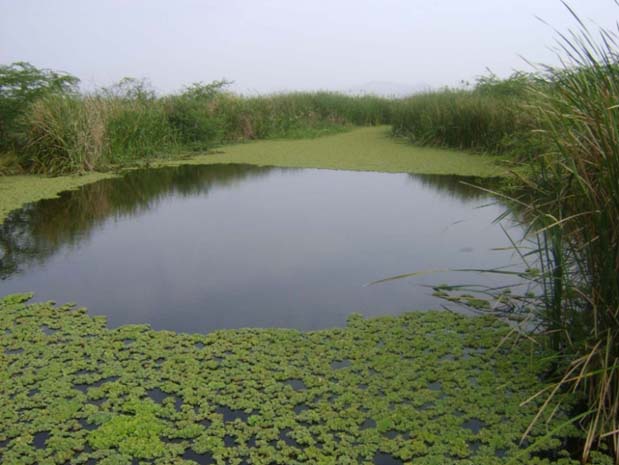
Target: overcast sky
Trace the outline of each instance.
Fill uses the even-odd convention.
[[[125,76],[148,78],[160,92],[174,91],[189,83],[224,78],[235,81],[235,91],[262,93],[285,90],[310,89],[348,90],[378,80],[410,86],[428,85],[435,87],[454,85],[484,73],[487,66],[500,76],[528,67],[519,55],[535,62],[552,62],[553,30],[535,18],[540,17],[561,31],[574,26],[574,22],[560,0],[328,0],[0,0],[0,64],[26,60],[39,67],[63,70],[79,77],[87,88],[109,84]],[[619,18],[619,7],[611,0],[570,0],[571,4],[584,19],[609,27]]]

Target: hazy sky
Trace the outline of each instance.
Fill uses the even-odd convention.
[[[235,81],[234,89],[244,92],[267,92],[298,89],[323,89],[344,90],[361,86],[371,81],[386,81],[413,86],[425,84],[437,87],[474,79],[488,67],[501,76],[527,67],[519,54],[535,62],[552,60],[553,30],[535,18],[540,17],[561,31],[576,24],[559,0],[315,0],[311,1],[269,0],[0,0],[0,64],[26,60],[37,66],[67,71],[81,78],[86,87],[109,84],[125,76],[146,77],[161,92],[174,91],[191,82],[225,78]],[[619,7],[611,0],[571,0],[570,4],[583,18],[608,27],[619,18]]]

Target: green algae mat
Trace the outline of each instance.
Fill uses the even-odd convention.
[[[443,174],[484,177],[504,176],[507,170],[500,165],[500,157],[475,155],[451,150],[417,147],[390,137],[389,127],[381,127],[357,128],[347,132],[313,139],[291,140],[271,140],[224,146],[214,153],[181,158],[176,154],[170,154],[168,158],[151,160],[149,166],[166,166],[184,164],[250,164],[263,166],[302,168],[319,168],[362,171],[371,171],[428,174]],[[112,177],[115,173],[91,173],[81,176],[61,176],[52,178],[32,175],[16,176],[0,176],[0,224],[9,212],[29,202],[55,197],[61,192],[105,178]]]
[[[466,176],[493,177],[506,175],[507,169],[499,163],[505,159],[497,156],[478,155],[451,150],[414,146],[406,141],[391,137],[390,128],[386,126],[357,128],[343,133],[311,139],[291,140],[267,140],[221,147],[220,153],[197,157],[185,162],[204,163],[240,163],[269,166],[300,168],[322,168],[343,170],[425,174],[444,174]]]
[[[52,177],[34,175],[0,176],[0,224],[5,220],[7,215],[13,210],[20,208],[25,204],[44,199],[57,197],[60,192],[76,189],[84,185],[115,176],[111,173],[90,173],[90,174],[78,176],[79,175]]]
[[[547,368],[547,358],[528,342],[500,344],[510,329],[493,318],[460,316],[447,312],[417,312],[374,319],[351,316],[346,327],[307,333],[283,329],[244,329],[219,331],[204,335],[154,331],[143,325],[107,329],[104,317],[90,317],[84,309],[47,303],[29,303],[30,295],[12,295],[0,300],[0,462],[4,464],[233,464],[438,464],[577,463],[564,458],[562,438],[576,432],[565,426],[565,414],[559,411],[552,421],[539,421],[526,445],[519,442],[539,403],[520,404],[542,387],[540,376]]]

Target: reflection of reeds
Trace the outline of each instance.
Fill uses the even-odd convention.
[[[132,171],[122,178],[105,180],[85,186],[79,190],[64,193],[60,199],[44,200],[27,206],[10,214],[0,227],[0,245],[4,253],[0,260],[0,277],[11,275],[27,262],[41,262],[64,246],[71,246],[85,239],[91,231],[108,218],[138,214],[151,208],[162,198],[173,193],[184,195],[206,194],[214,187],[225,186],[245,178],[264,175],[269,172],[270,168],[240,165],[215,165],[211,166],[192,166]]]
[[[491,194],[487,191],[496,191],[502,184],[503,179],[497,178],[489,178],[467,177],[452,175],[425,175],[409,174],[410,178],[442,194],[445,194],[453,198],[464,200],[476,200],[491,197]]]

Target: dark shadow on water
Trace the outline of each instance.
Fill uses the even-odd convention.
[[[291,387],[296,391],[302,391],[307,389],[307,388],[304,383],[301,379],[290,379],[285,382],[285,383]]]
[[[46,447],[46,443],[50,436],[50,432],[46,431],[47,432],[41,432],[34,434],[33,445],[35,448],[42,449]]]
[[[474,433],[475,434],[479,434],[480,431],[486,426],[485,423],[480,420],[476,418],[473,418],[468,420],[462,424],[462,428],[468,429]]]
[[[440,382],[436,381],[428,384],[428,389],[430,389],[432,391],[439,392],[442,390],[442,386]]]
[[[57,329],[53,329],[46,325],[42,325],[41,328],[41,329],[44,333],[45,334],[49,336],[53,335],[58,331]]]
[[[305,404],[299,404],[294,407],[294,411],[296,415],[298,415],[305,411],[309,409],[309,407]]]
[[[360,429],[363,430],[373,428],[377,427],[376,426],[376,421],[370,418],[368,418],[361,424]]]
[[[154,388],[147,391],[147,396],[152,400],[157,403],[162,403],[168,396],[168,394],[158,388]]]
[[[374,458],[374,461],[375,465],[401,465],[404,463],[400,460],[395,458],[391,455],[386,453],[381,452],[377,452]]]
[[[73,385],[74,389],[78,390],[86,394],[89,388],[98,387],[102,386],[103,384],[116,381],[120,377],[116,376],[112,376],[105,378],[101,379],[93,383],[78,383]]]
[[[279,439],[285,442],[286,445],[297,448],[301,448],[301,447],[295,440],[290,437],[290,433],[293,431],[289,428],[285,428],[279,432]]]
[[[488,191],[496,192],[502,182],[504,182],[502,178],[495,178],[467,177],[452,175],[426,175],[410,174],[409,176],[416,182],[418,182],[427,187],[433,189],[439,193],[448,197],[460,200],[474,200],[490,198]]]
[[[192,461],[200,465],[209,465],[215,463],[211,455],[203,454],[199,454],[195,452],[191,449],[187,449],[182,456],[183,460]]]
[[[91,431],[92,431],[98,428],[98,425],[96,424],[90,423],[85,419],[80,419],[79,422],[81,426],[84,430]]]
[[[232,448],[236,446],[236,441],[233,435],[225,435],[224,438],[224,446],[230,448]]]
[[[236,409],[231,409],[228,407],[219,406],[221,407],[216,408],[215,412],[223,416],[225,422],[231,422],[237,420],[237,419],[243,422],[247,422],[248,418],[249,418],[249,414],[242,410]]]
[[[341,360],[335,361],[331,363],[331,367],[335,370],[336,370],[349,367],[351,365],[351,361],[346,359],[345,360]]]

